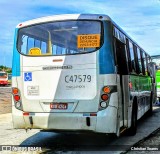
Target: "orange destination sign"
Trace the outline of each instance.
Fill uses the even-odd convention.
[[[80,48],[91,48],[100,47],[100,34],[90,34],[86,35],[78,35],[77,38],[77,47]]]

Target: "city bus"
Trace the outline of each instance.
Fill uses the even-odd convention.
[[[0,71],[0,85],[4,86],[8,85],[8,74],[6,72],[2,71]]]
[[[136,135],[137,121],[146,113],[151,113],[154,99],[154,85],[153,81],[155,76],[152,70],[155,68],[151,63],[151,57],[123,30],[107,15],[91,14],[68,14],[66,15],[57,15],[35,19],[18,24],[15,30],[15,34],[13,52],[12,79],[12,110],[13,124],[14,128],[23,129],[41,129],[45,131],[66,132],[74,131],[81,132],[90,132],[120,135],[122,133],[126,131],[131,135]]]
[[[154,55],[156,56],[151,56],[153,60],[153,62],[157,63],[156,64],[156,86],[157,94],[158,102],[156,103],[160,104],[160,55]]]

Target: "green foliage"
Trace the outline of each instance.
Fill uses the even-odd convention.
[[[11,73],[12,72],[11,68],[1,65],[0,66],[0,71],[4,71],[8,73]]]

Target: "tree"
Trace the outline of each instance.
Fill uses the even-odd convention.
[[[12,72],[11,68],[1,65],[0,66],[0,71],[4,71],[8,73],[11,73]]]

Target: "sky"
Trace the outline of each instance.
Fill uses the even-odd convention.
[[[0,65],[4,65],[12,68],[12,60],[13,44],[15,27],[20,23],[29,20],[36,18],[41,17],[60,14],[75,14],[84,13],[105,14],[110,16],[113,20],[115,22],[134,40],[147,52],[151,55],[156,55],[160,54],[160,0],[135,0],[131,1],[127,0],[78,0],[80,1],[72,0],[28,0],[24,1],[20,0],[0,0]]]

